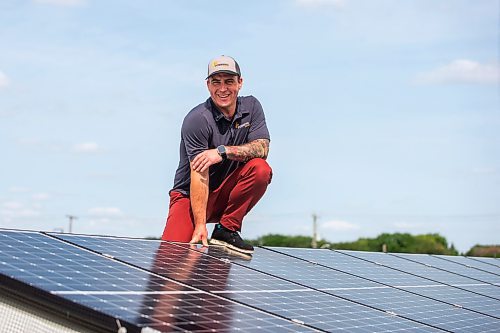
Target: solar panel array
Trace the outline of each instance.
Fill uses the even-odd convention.
[[[319,249],[257,248],[252,258],[216,246],[204,247],[180,243],[127,238],[19,231],[2,229],[0,233],[0,280],[3,291],[20,295],[32,302],[36,302],[102,331],[116,332],[120,329],[127,332],[265,332],[500,332],[500,259],[424,255],[392,254]]]

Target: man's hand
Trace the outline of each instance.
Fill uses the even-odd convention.
[[[203,246],[208,246],[208,239],[207,241],[208,234],[207,229],[205,224],[198,224],[200,225],[196,225],[194,230],[193,233],[190,243],[197,243],[200,241],[202,241]]]
[[[203,172],[208,169],[211,165],[216,164],[222,161],[222,157],[219,154],[216,149],[210,149],[204,151],[196,156],[191,163],[191,166],[193,170],[199,172]]]

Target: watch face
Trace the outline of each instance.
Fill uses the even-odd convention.
[[[226,154],[226,150],[224,146],[222,145],[220,146],[219,147],[218,145],[217,150],[220,155],[224,155]]]

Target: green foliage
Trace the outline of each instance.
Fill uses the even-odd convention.
[[[427,234],[414,236],[407,233],[384,233],[375,238],[362,238],[354,242],[332,244],[331,248],[340,249],[366,251],[370,251],[374,252],[378,251],[382,251],[384,243],[387,248],[387,252],[400,253],[415,253],[438,254],[459,255],[453,245],[449,246],[448,245],[446,238],[438,234]]]
[[[384,233],[375,238],[361,238],[353,242],[346,242],[329,244],[327,241],[318,241],[318,247],[328,247],[334,249],[365,251],[378,252],[382,250],[385,243],[388,252],[401,253],[417,253],[438,254],[459,255],[453,245],[449,246],[446,238],[438,234],[413,235],[406,233],[393,233],[395,234]],[[277,234],[271,234],[262,236],[257,239],[249,242],[255,245],[268,246],[311,248],[311,237],[303,236],[288,236]]]
[[[289,236],[277,234],[270,234],[259,237],[258,239],[248,241],[254,245],[267,246],[290,247],[295,247],[306,248],[311,247],[311,243],[312,239],[311,237],[303,236]]]
[[[500,246],[498,245],[474,245],[466,254],[467,256],[486,257],[493,257],[497,258],[500,257]]]

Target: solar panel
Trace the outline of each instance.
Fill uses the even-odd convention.
[[[129,332],[146,332],[148,328],[160,331],[186,331],[203,332],[212,330],[230,332],[236,330],[255,330],[271,332],[280,331],[312,331],[305,327],[277,317],[216,296],[107,258],[38,233],[4,231],[0,232],[0,274],[1,286],[5,289],[9,288],[19,295],[41,295],[36,300],[53,307],[68,316],[91,323],[101,329],[110,329],[119,325],[127,328]]]
[[[468,257],[469,259],[479,261],[496,267],[500,268],[500,259],[487,257]]]
[[[469,291],[499,300],[500,300],[500,289],[488,283],[482,283],[468,277],[447,271],[415,261],[409,260],[399,254],[362,252],[352,252],[351,254],[357,257],[376,263],[380,264],[421,277],[430,281],[455,287],[456,288]],[[349,253],[349,251],[345,251],[345,253]]]
[[[435,330],[420,323],[416,323],[360,304],[331,295],[273,276],[213,257],[213,248],[208,249],[205,254],[186,244],[176,244],[165,242],[116,238],[60,235],[61,238],[100,253],[106,254],[140,267],[145,263],[148,270],[166,277],[186,283],[195,287],[245,305],[252,306],[291,320],[301,322],[321,330],[331,331],[336,330],[378,332],[388,331],[388,327],[401,327],[431,332]]]
[[[363,302],[367,304],[378,304],[389,311],[398,312],[405,316],[446,330],[457,331],[462,330],[483,332],[489,330],[493,332],[498,329],[499,321],[498,300],[437,283],[403,272],[399,271],[350,255],[349,251],[341,251],[283,248],[272,248],[272,250],[319,264],[388,286],[411,293],[394,295],[393,289],[369,289],[351,290],[340,293],[351,299]],[[455,301],[460,301],[454,307]],[[436,292],[437,288],[443,291]],[[439,312],[439,317],[434,315]],[[493,305],[493,309],[488,307]]]
[[[500,278],[500,267],[489,265],[480,261],[474,260],[470,258],[461,256],[453,256],[442,255],[438,256],[433,256],[435,257],[457,263],[467,267],[471,267],[477,269],[481,271],[485,271],[496,275]]]
[[[311,332],[316,331],[377,332],[497,332],[500,325],[498,285],[439,267],[430,268],[418,262],[387,254],[287,248],[257,248],[253,257],[236,253],[219,246],[204,247],[186,244],[127,238],[0,230],[0,291],[37,299],[33,300],[80,321],[85,321],[97,330],[116,332],[119,325],[127,328],[127,332],[231,332],[235,331],[256,332]],[[478,265],[492,266],[483,270],[472,268],[480,273],[494,276],[495,264],[467,257]],[[447,265],[465,266],[447,258],[435,258]]]
[[[425,280],[419,286],[400,286],[396,289],[342,272],[315,265],[274,252],[257,249],[255,258],[249,262],[241,262],[241,264],[250,267],[315,288],[322,291],[349,299],[353,293],[364,294],[369,290],[374,291],[378,297],[391,298],[398,300],[391,303],[389,308],[381,308],[377,300],[369,303],[368,298],[358,300],[367,305],[379,308],[385,311],[398,311],[408,303],[413,303],[412,310],[418,310],[416,304],[420,303],[423,311],[432,311],[427,308],[429,302],[425,299],[406,294],[405,290],[451,304],[459,304],[466,308],[496,317],[500,314],[500,303],[497,299],[486,297],[438,283],[433,284]],[[218,251],[221,253],[212,253],[220,257],[225,257],[225,251]],[[294,270],[289,269],[293,266]]]
[[[405,260],[392,254],[362,252],[340,251],[341,252],[374,263],[383,265],[400,272],[417,276],[420,278],[419,283],[414,285],[401,285],[396,287],[430,297],[445,302],[459,305],[465,308],[494,316],[500,318],[500,288],[486,284],[478,284],[473,280],[454,274],[431,267],[426,266],[413,261]]]
[[[473,279],[477,281],[491,284],[495,285],[500,286],[500,276],[491,273],[486,271],[473,268],[459,263],[441,259],[439,256],[427,255],[403,254],[393,254],[400,257],[415,261],[453,273],[457,274]]]

